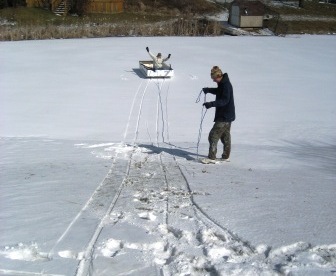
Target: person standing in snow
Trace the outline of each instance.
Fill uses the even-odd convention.
[[[211,70],[211,77],[213,81],[217,83],[217,88],[204,88],[202,89],[205,94],[210,93],[216,95],[215,101],[202,103],[208,109],[214,107],[216,108],[214,122],[214,124],[210,132],[208,137],[209,143],[209,150],[208,159],[216,160],[217,146],[219,139],[220,139],[224,146],[223,150],[222,159],[229,161],[231,150],[231,133],[230,135],[231,124],[235,119],[235,109],[233,93],[233,88],[230,81],[227,73],[222,73],[221,69],[217,66],[213,66]]]
[[[171,54],[169,54],[167,58],[162,58],[162,54],[160,53],[156,54],[158,55],[156,56],[150,52],[148,47],[146,47],[146,49],[149,54],[153,60],[153,67],[154,71],[157,69],[161,69],[163,65],[163,62],[167,61],[170,58]]]

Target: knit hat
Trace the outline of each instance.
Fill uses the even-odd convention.
[[[213,79],[219,77],[221,77],[223,74],[221,70],[218,66],[213,66],[213,68],[211,70],[211,78]]]
[[[162,55],[163,54],[159,53],[158,52],[157,57],[161,57]]]

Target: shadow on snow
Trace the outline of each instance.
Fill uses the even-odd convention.
[[[184,148],[178,147],[172,144],[166,143],[163,144],[168,146],[166,147],[162,146],[158,146],[146,144],[140,144],[137,146],[145,148],[150,151],[149,154],[159,154],[163,152],[173,156],[184,158],[188,160],[196,160],[197,156],[196,152],[188,151],[191,149],[197,149],[194,147]],[[206,157],[203,155],[199,155],[199,157]]]

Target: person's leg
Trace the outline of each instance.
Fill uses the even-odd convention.
[[[221,137],[221,141],[223,144],[223,151],[222,158],[225,159],[229,159],[231,150],[231,136],[230,132],[231,126],[231,122],[226,122],[228,123],[224,123],[223,130]]]
[[[222,135],[223,131],[222,123],[220,122],[215,122],[215,123],[209,134],[208,140],[209,142],[209,151],[208,158],[211,159],[216,159],[217,147],[218,142]]]

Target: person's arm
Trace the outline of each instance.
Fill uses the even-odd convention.
[[[205,94],[209,93],[212,94],[216,95],[217,91],[218,88],[210,88],[206,87],[202,89]]]
[[[229,103],[230,99],[231,91],[232,87],[226,84],[221,88],[222,90],[222,94],[219,100],[211,101],[212,102],[207,102],[203,104],[207,109],[213,107],[223,107],[227,105]],[[219,88],[209,88],[211,92],[212,91],[216,90]],[[209,93],[211,93],[210,91]],[[214,94],[216,94],[215,92]]]
[[[171,56],[171,54],[169,54],[167,58],[163,59],[163,62],[167,61]]]
[[[146,47],[146,49],[151,58],[154,60],[156,59],[155,55],[154,55],[150,52],[148,47]]]

